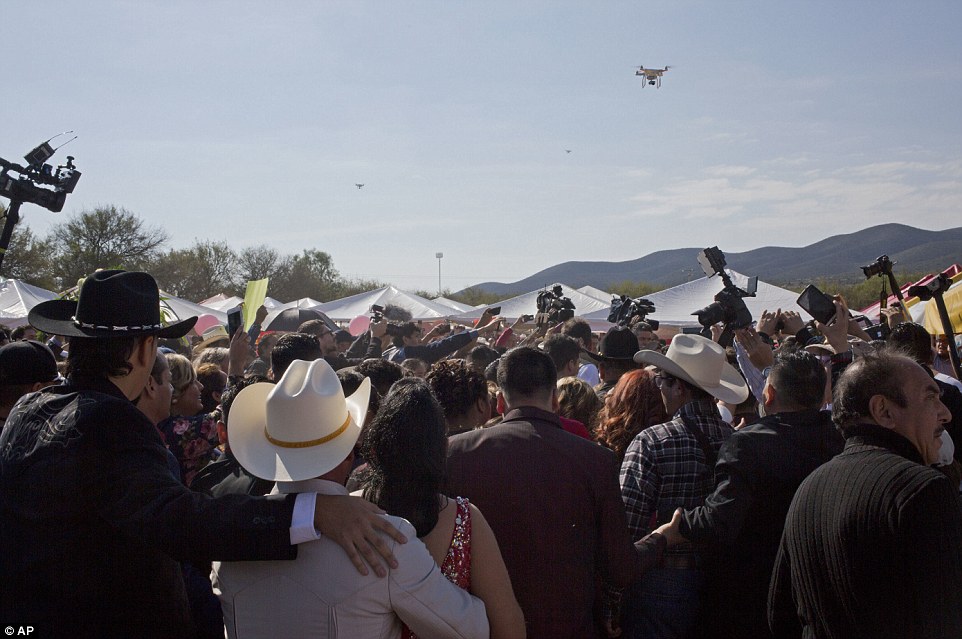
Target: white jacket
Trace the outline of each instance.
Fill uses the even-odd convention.
[[[408,538],[406,545],[387,540],[400,565],[385,578],[379,578],[372,572],[367,576],[360,575],[342,548],[326,537],[299,545],[297,559],[290,561],[214,562],[212,578],[215,592],[220,599],[228,636],[232,639],[245,639],[257,637],[295,639],[299,637],[318,639],[340,637],[346,639],[375,638],[392,639],[400,636],[402,620],[422,639],[441,638],[468,639],[489,637],[489,627],[483,602],[448,581],[443,575],[410,523],[400,517],[384,516]],[[287,493],[311,492],[346,495],[346,488],[333,482],[317,479],[279,484],[280,491]]]

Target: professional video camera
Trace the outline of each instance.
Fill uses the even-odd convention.
[[[535,322],[537,326],[553,325],[565,321],[574,317],[575,304],[568,297],[563,296],[563,290],[561,284],[557,284],[550,290],[542,290],[537,297],[537,306],[538,312],[535,317]]]
[[[19,208],[22,203],[31,203],[39,205],[53,212],[60,212],[63,208],[67,194],[72,193],[81,175],[73,164],[74,156],[68,156],[66,164],[54,168],[45,162],[57,151],[50,144],[51,139],[39,145],[24,156],[27,163],[26,167],[0,158],[0,196],[10,198],[10,204],[5,214],[5,223],[0,236],[0,264],[9,245],[14,226],[19,222]],[[20,174],[15,178],[10,172]],[[52,186],[51,190],[40,185]]]
[[[386,327],[386,333],[388,336],[393,337],[403,334],[403,323],[389,322]],[[380,305],[371,305],[371,323],[377,323],[384,319],[384,307]]]
[[[622,326],[628,326],[634,321],[638,320],[647,322],[653,330],[658,330],[660,323],[656,320],[647,318],[648,315],[654,313],[656,309],[654,304],[650,300],[642,298],[638,298],[632,299],[625,295],[612,298],[611,309],[608,317],[608,321]]]
[[[47,140],[24,156],[27,163],[26,167],[0,158],[0,195],[8,198],[13,202],[37,204],[53,212],[60,212],[63,208],[67,194],[73,191],[81,175],[73,165],[74,156],[67,156],[67,163],[54,168],[45,162],[56,152]],[[18,179],[10,175],[10,171],[21,174]],[[40,185],[52,185],[53,189],[44,188]]]
[[[723,323],[725,327],[718,343],[724,347],[731,346],[734,330],[750,326],[753,319],[750,311],[744,303],[743,298],[755,296],[757,287],[757,277],[749,278],[747,290],[736,287],[725,270],[726,263],[724,255],[716,246],[705,249],[698,254],[697,259],[707,277],[719,274],[725,286],[722,290],[714,296],[714,302],[706,307],[694,312],[703,328],[701,335],[711,338],[710,327],[718,323]]]

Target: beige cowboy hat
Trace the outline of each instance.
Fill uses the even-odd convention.
[[[192,351],[195,356],[205,349],[214,346],[229,346],[230,342],[230,337],[224,325],[220,324],[216,324],[203,331],[201,336],[202,340],[197,345],[193,347]]]
[[[242,390],[232,403],[228,424],[229,440],[232,451],[242,466],[257,477],[275,481],[297,481],[319,477],[330,471],[348,457],[360,434],[367,413],[371,386],[367,377],[354,393],[346,399],[336,373],[324,359],[310,361],[294,360],[278,384],[256,383]]]
[[[678,334],[672,340],[665,355],[653,350],[641,350],[634,355],[634,362],[652,365],[703,390],[718,399],[730,404],[738,404],[747,399],[749,391],[746,381],[737,370],[727,362],[725,351],[720,345],[700,335],[688,334]]]

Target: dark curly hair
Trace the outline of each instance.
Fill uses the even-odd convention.
[[[384,400],[378,413],[367,430],[363,451],[369,467],[361,477],[364,497],[389,513],[406,519],[415,527],[418,537],[423,537],[436,526],[440,509],[440,497],[445,479],[446,449],[445,424],[441,408],[427,383],[419,378],[409,377],[398,381]]]
[[[645,369],[637,369],[624,374],[606,397],[605,406],[602,410],[596,440],[616,453],[620,462],[623,458],[627,448],[636,435],[647,427],[668,421],[661,395],[654,381],[655,373]]]
[[[483,375],[470,369],[464,360],[455,359],[438,362],[433,366],[426,377],[427,382],[444,411],[445,418],[450,422],[454,422],[460,416],[465,414],[476,401],[488,395],[487,384]]]
[[[365,377],[369,377],[373,386],[383,398],[388,394],[393,384],[404,377],[404,371],[399,364],[380,358],[369,358],[364,360],[354,368],[356,371]]]

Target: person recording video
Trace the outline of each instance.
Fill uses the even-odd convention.
[[[453,334],[428,344],[422,344],[423,332],[419,325],[411,321],[400,324],[393,323],[389,325],[388,334],[392,335],[393,346],[384,351],[382,356],[389,361],[400,363],[411,356],[432,364],[475,341],[480,334],[493,330],[499,325],[500,320],[486,309],[479,319],[476,328]]]

